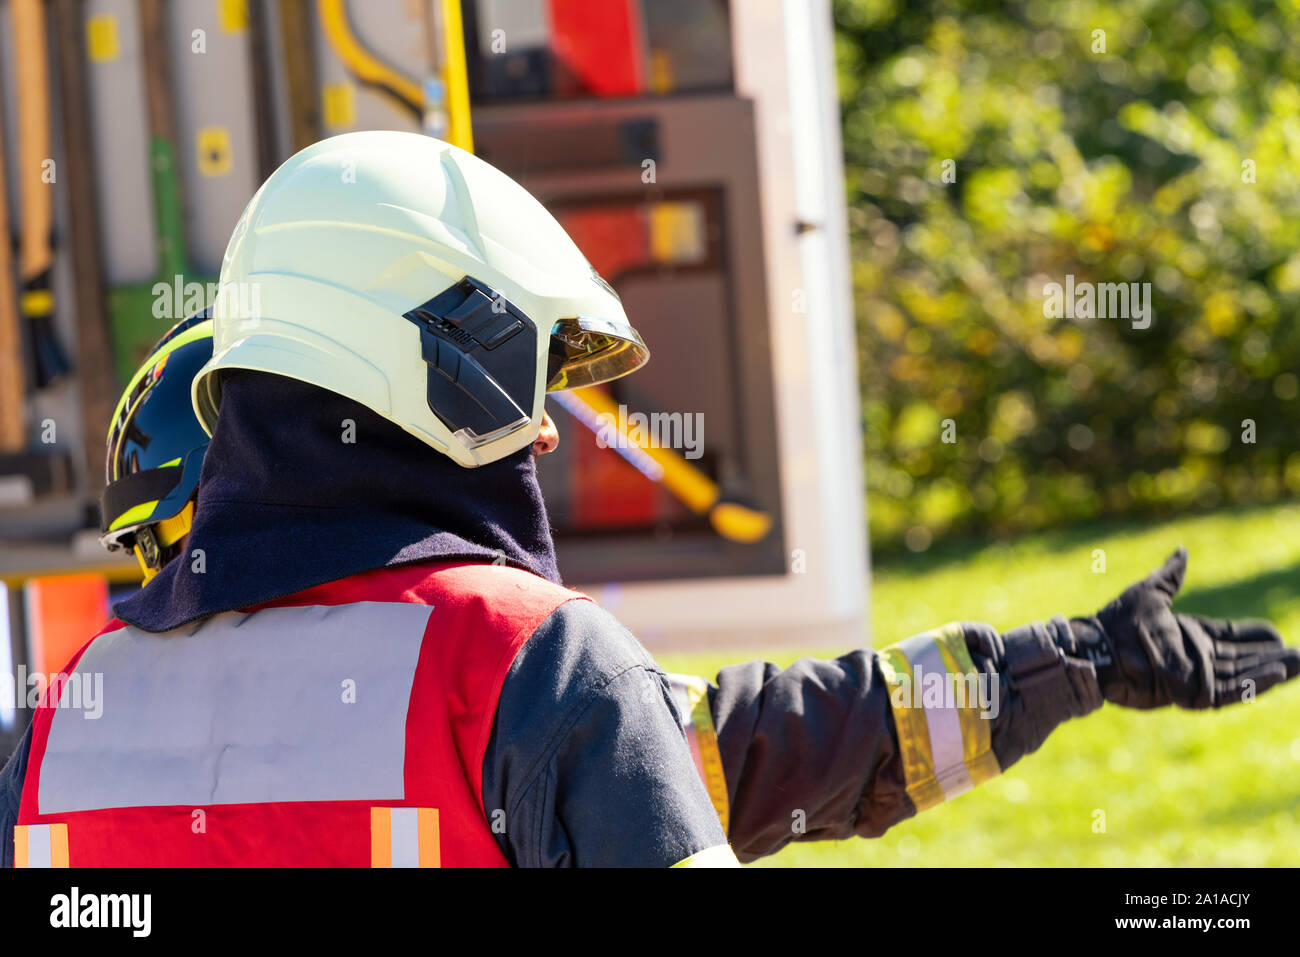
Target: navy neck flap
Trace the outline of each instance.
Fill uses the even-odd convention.
[[[197,508],[185,553],[165,567],[145,588],[115,605],[117,618],[150,632],[167,631],[201,618],[254,605],[372,569],[435,560],[493,561],[518,567],[559,583],[554,549],[531,448],[477,469],[465,469],[358,403],[294,380],[268,374],[235,372],[224,377],[221,411],[202,469]]]

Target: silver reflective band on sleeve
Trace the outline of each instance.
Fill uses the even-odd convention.
[[[740,867],[739,862],[729,845],[722,844],[702,850],[673,865],[672,868],[711,868]]]
[[[700,680],[694,677],[677,674],[669,674],[668,679],[675,703],[681,716],[683,728],[686,733],[694,755],[698,764],[698,749],[693,733],[694,727],[693,712],[695,701],[692,695],[693,682]]]
[[[996,681],[996,675],[984,675],[975,665],[966,646],[964,629],[958,622],[910,638],[879,651],[878,664],[890,692],[891,713],[894,721],[908,795],[919,812],[958,795],[1001,773],[991,742],[990,715],[984,699],[988,684]]]
[[[150,634],[128,626],[97,638],[79,659],[76,673],[102,676],[102,714],[93,720],[82,710],[61,707],[55,711],[39,778],[38,805],[41,814],[120,807],[321,801],[404,799],[405,721],[417,660],[433,607],[410,603],[362,602],[329,606],[277,607],[249,613],[226,613],[166,634]]]
[[[951,799],[969,790],[974,786],[964,762],[963,733],[956,703],[946,699],[935,705],[925,704],[925,713],[935,777],[946,799]],[[910,637],[897,645],[910,662],[924,674],[948,674],[949,670],[942,658],[938,646],[931,636],[927,634]]]

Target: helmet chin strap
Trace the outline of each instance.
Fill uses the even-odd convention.
[[[135,537],[135,544],[132,551],[141,567],[145,585],[158,573],[161,568],[159,548],[151,530],[146,528],[139,531]]]
[[[133,551],[142,570],[145,584],[152,580],[172,556],[164,557],[168,550],[188,534],[192,525],[195,509],[194,501],[190,501],[177,515],[159,522],[152,527],[140,529],[136,534]]]

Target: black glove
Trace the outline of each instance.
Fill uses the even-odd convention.
[[[1222,621],[1172,612],[1170,605],[1184,578],[1188,552],[1180,547],[1159,570],[1129,588],[1092,618],[1073,618],[1069,625],[1080,652],[1094,663],[1103,697],[1122,706],[1147,709],[1173,704],[1192,709],[1214,708],[1244,700],[1249,690],[1257,694],[1300,673],[1300,649],[1285,647],[1279,634],[1270,623]]]

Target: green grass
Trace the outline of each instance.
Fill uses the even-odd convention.
[[[1057,728],[1042,748],[982,787],[900,824],[879,839],[793,844],[759,864],[774,866],[1213,866],[1300,866],[1300,679],[1260,696],[1256,702],[1211,712],[1125,710],[1113,705]],[[1293,505],[1223,512],[1160,524],[1101,526],[1033,536],[986,547],[959,546],[895,560],[873,572],[871,607],[874,643],[878,648],[950,620],[985,620],[1002,630],[1053,615],[1090,614],[1157,565],[1180,543],[1190,550],[1189,572],[1175,609],[1220,617],[1268,617],[1292,644],[1300,644],[1300,506]],[[849,649],[663,654],[658,660],[668,670],[713,676],[723,664],[760,657],[784,666],[803,656],[833,657]],[[1107,573],[1092,572],[1093,549],[1105,549]],[[1105,833],[1093,833],[1094,811],[1105,812]]]

